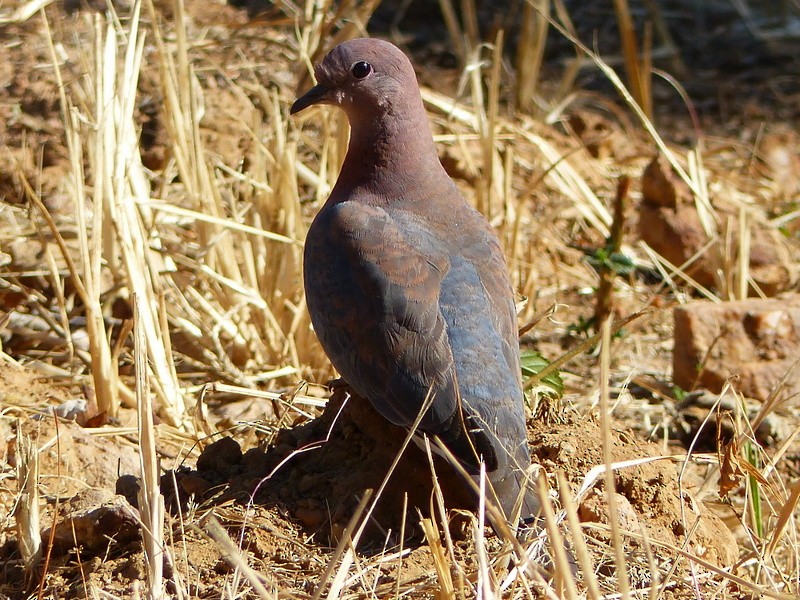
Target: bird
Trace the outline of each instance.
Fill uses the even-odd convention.
[[[292,103],[291,116],[315,105],[331,105],[343,110],[351,126],[348,149],[336,183],[307,231],[303,263],[306,302],[313,328],[326,355],[347,384],[389,422],[409,429],[429,401],[416,432],[439,440],[477,483],[482,464],[507,523],[521,498],[521,517],[533,518],[540,506],[533,491],[521,493],[531,461],[527,441],[515,302],[510,277],[498,237],[483,215],[466,201],[440,162],[412,63],[404,52],[388,41],[362,37],[336,45],[314,69],[317,83]]]

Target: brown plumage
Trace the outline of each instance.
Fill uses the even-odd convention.
[[[359,38],[335,47],[316,68],[318,84],[297,100],[291,108],[292,115],[314,104],[332,104],[346,111],[351,127],[349,148],[337,183],[309,229],[305,248],[304,275],[308,306],[316,333],[331,362],[355,391],[368,399],[379,413],[396,425],[411,426],[430,391],[434,398],[418,429],[423,433],[438,436],[472,476],[477,474],[482,459],[504,512],[509,515],[520,490],[521,472],[531,464],[526,439],[515,309],[511,284],[498,239],[484,217],[466,203],[438,159],[413,68],[407,57],[389,42]],[[536,513],[536,498],[528,493],[523,506],[523,517]]]

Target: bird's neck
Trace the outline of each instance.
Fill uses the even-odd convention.
[[[337,191],[350,195],[355,190],[363,190],[373,198],[380,198],[388,194],[387,203],[397,199],[390,196],[401,193],[405,198],[415,197],[418,190],[434,188],[437,182],[448,180],[439,160],[433,140],[427,116],[420,101],[419,106],[407,107],[402,111],[378,116],[361,114],[350,117],[351,130],[348,150],[332,197],[344,199]]]

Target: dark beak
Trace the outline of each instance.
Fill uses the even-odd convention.
[[[290,108],[290,115],[293,115],[312,105],[328,101],[331,89],[321,84],[317,84],[296,100]]]

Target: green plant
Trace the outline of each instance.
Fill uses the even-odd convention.
[[[520,357],[521,361],[521,369],[523,378],[530,378],[536,376],[551,364],[543,355],[536,351],[530,350],[522,352]],[[530,391],[555,398],[561,397],[564,390],[564,385],[563,380],[558,369],[544,375],[540,380],[538,385]]]

